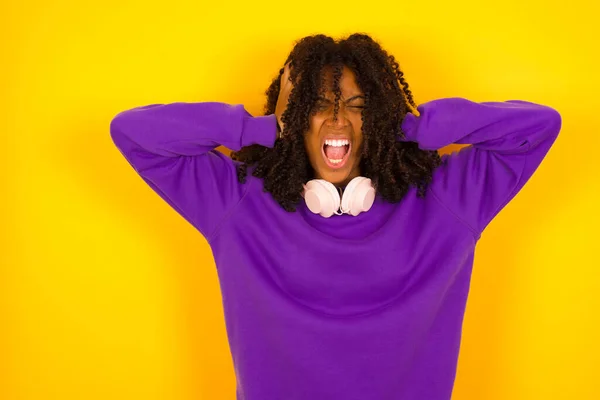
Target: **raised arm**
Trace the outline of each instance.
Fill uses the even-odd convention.
[[[442,98],[417,106],[420,115],[407,114],[402,124],[405,140],[417,142],[423,150],[437,150],[450,144],[471,144],[457,152],[443,157],[444,163],[436,173],[431,187],[433,192],[445,206],[470,228],[477,237],[497,214],[522,188],[539,166],[558,136],[562,123],[561,115],[551,107],[518,100],[500,102],[475,102],[461,98]]]
[[[253,117],[242,106],[215,102],[193,103],[178,102],[169,104],[155,104],[134,108],[117,114],[110,123],[110,131],[112,139],[125,158],[150,187],[209,240],[229,211],[243,198],[246,188],[238,183],[235,164],[230,158],[214,149],[220,145],[236,151],[247,145],[256,144],[273,147],[277,132],[277,120],[275,115]]]

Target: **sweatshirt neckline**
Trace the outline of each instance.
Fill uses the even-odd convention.
[[[388,219],[387,216],[392,212],[388,208],[392,204],[387,204],[377,195],[375,201],[370,210],[355,216],[345,214],[341,215],[334,215],[329,218],[325,218],[317,214],[312,213],[308,208],[303,198],[297,206],[297,212],[305,225],[317,235],[326,239],[342,243],[363,243],[375,239],[382,234],[384,226]],[[380,221],[378,225],[372,232],[368,233],[363,237],[355,238],[345,238],[332,235],[320,229],[319,225],[328,223],[333,224],[340,229],[360,227],[361,224],[368,224],[368,219],[375,218]],[[375,219],[372,223],[378,223]]]

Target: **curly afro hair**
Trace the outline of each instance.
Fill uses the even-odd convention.
[[[333,92],[335,96],[334,114],[338,114],[340,94],[339,82],[344,65],[353,71],[358,85],[365,94],[365,106],[362,112],[362,126],[363,142],[360,165],[361,175],[371,179],[378,195],[389,202],[395,203],[400,201],[411,187],[416,187],[418,196],[423,197],[434,171],[442,162],[437,151],[420,150],[417,143],[400,141],[404,134],[401,129],[401,124],[406,114],[417,107],[403,73],[393,55],[389,55],[376,41],[366,34],[356,33],[338,41],[321,34],[304,37],[296,42],[284,65],[291,62],[290,78],[294,83],[286,109],[281,118],[286,128],[283,136],[276,140],[273,147],[250,145],[230,154],[232,159],[240,162],[237,168],[238,180],[243,184],[246,180],[248,167],[254,167],[252,175],[263,179],[264,188],[286,211],[293,212],[302,198],[303,185],[315,177],[305,149],[304,134],[309,130],[309,119],[315,110],[317,99],[324,89],[324,68],[331,67],[333,71]],[[284,70],[283,66],[266,91],[267,100],[263,115],[274,114],[280,89],[280,80]]]

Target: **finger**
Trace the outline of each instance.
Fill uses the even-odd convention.
[[[291,61],[286,64],[285,65],[284,73],[285,75],[285,79],[291,82],[292,66],[292,62]]]

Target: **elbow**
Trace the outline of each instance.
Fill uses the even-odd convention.
[[[123,136],[123,113],[118,113],[111,121],[109,127],[110,136],[113,142],[119,147],[119,144]]]
[[[561,130],[562,124],[562,116],[556,109],[544,104],[528,102],[529,101],[515,100],[511,100],[507,103],[516,103],[518,107],[522,107],[523,111],[531,117],[535,125],[541,127],[545,137],[546,136],[556,137]]]
[[[546,108],[548,109],[546,118],[547,118],[548,129],[549,135],[553,137],[557,137],[561,130],[562,126],[562,117],[560,113],[556,109],[549,107]]]
[[[533,140],[533,147],[543,146],[542,143],[547,143],[551,146],[556,140],[562,128],[562,116],[557,110],[548,106],[543,106],[542,111],[540,114],[540,126],[539,133],[536,140]]]
[[[523,128],[522,133],[514,137],[518,142],[513,150],[517,153],[521,153],[531,151],[539,147],[544,147],[544,143],[551,145],[555,142],[561,130],[562,124],[562,115],[555,109],[545,105],[531,103],[527,103],[529,122]]]
[[[123,111],[118,114],[110,121],[109,128],[110,135],[111,139],[116,146],[118,148],[123,151],[125,147],[127,147],[129,142],[131,142],[130,134],[132,130],[131,127],[131,116],[127,111]]]
[[[115,115],[111,121],[109,129],[111,137],[115,142],[124,137],[129,135],[133,135],[138,130],[138,126],[143,123],[149,124],[147,120],[152,117],[152,113],[157,109],[165,104],[158,103],[156,104],[151,104],[137,107],[123,111]]]
[[[115,115],[112,119],[109,126],[110,134],[114,142],[125,136],[132,131],[132,127],[134,126],[135,120],[139,120],[139,117],[134,113],[142,107],[129,110],[122,111]]]

